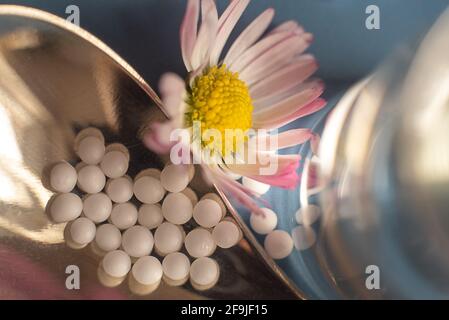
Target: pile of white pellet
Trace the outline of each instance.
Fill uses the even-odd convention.
[[[88,128],[81,131],[75,139],[75,151],[81,161],[74,167],[66,161],[61,161],[51,168],[49,182],[52,190],[57,192],[50,200],[47,206],[47,210],[54,223],[68,223],[65,229],[65,241],[71,248],[80,249],[89,245],[93,252],[103,257],[98,269],[99,280],[105,285],[110,286],[120,285],[126,278],[132,291],[139,294],[148,294],[158,287],[162,278],[168,285],[179,286],[189,280],[193,287],[199,290],[203,290],[213,287],[218,280],[220,272],[218,263],[211,256],[218,247],[226,249],[236,245],[242,237],[242,232],[233,219],[226,215],[226,208],[218,195],[211,193],[204,195],[199,201],[195,191],[188,186],[194,174],[194,166],[167,164],[162,171],[154,168],[149,168],[140,172],[133,179],[127,175],[130,157],[128,150],[124,145],[117,143],[106,145],[103,134],[97,128]],[[186,234],[185,229],[188,225],[190,231]]]

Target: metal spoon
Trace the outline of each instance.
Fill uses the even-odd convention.
[[[131,155],[130,175],[134,175],[142,169],[152,166],[161,167],[164,159],[144,148],[137,136],[143,125],[166,116],[158,96],[133,68],[102,42],[87,32],[64,20],[48,13],[26,7],[2,5],[0,9],[0,230],[0,256],[6,252],[16,254],[59,280],[63,292],[66,265],[77,264],[80,268],[84,283],[99,284],[95,277],[99,258],[87,248],[76,252],[63,244],[63,226],[51,224],[43,210],[51,193],[42,185],[41,178],[50,164],[62,159],[75,160],[72,146],[76,132],[87,126],[95,126],[102,129],[108,141],[120,141],[129,147]],[[305,298],[301,293],[265,253],[222,192],[217,190],[228,207],[229,211],[241,226],[245,236],[238,246],[228,250],[217,250],[215,257],[221,266],[221,277],[217,285],[208,291],[198,292],[189,285],[179,288],[164,285],[146,298],[163,298],[280,299]],[[69,298],[89,296],[88,284],[75,292],[61,294],[50,290],[40,298]],[[48,277],[32,277],[44,291],[52,284]],[[134,297],[125,283],[116,290],[125,297]],[[36,269],[29,269],[29,273],[35,274]],[[210,190],[198,190],[201,194]]]

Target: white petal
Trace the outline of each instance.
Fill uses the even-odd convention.
[[[169,120],[164,122],[153,122],[146,130],[143,135],[143,142],[146,147],[155,152],[161,154],[165,154],[169,152],[171,147],[176,143],[170,140],[170,134],[178,127],[173,120]]]
[[[256,105],[258,100],[279,94],[298,85],[311,76],[316,70],[318,66],[316,61],[312,55],[303,55],[293,61],[277,71],[265,78],[250,87],[250,93]]]
[[[185,84],[184,80],[175,73],[168,72],[163,74],[159,81],[159,89],[164,107],[165,110],[170,117],[172,117],[179,113],[183,100],[185,89]]]
[[[246,8],[249,3],[249,0],[233,0],[222,15],[218,23],[218,31],[216,41],[210,55],[210,61],[211,65],[217,64],[223,48],[225,44],[228,39],[230,34]]]
[[[272,73],[273,69],[277,67],[281,64],[293,58],[294,56],[303,52],[307,49],[310,43],[309,38],[305,35],[294,35],[282,41],[265,52],[260,56],[246,66],[240,73],[240,78],[249,85],[256,82]]]
[[[288,20],[290,21],[286,21],[270,31],[269,35],[279,32],[287,32],[294,31],[298,33],[300,33],[304,32],[304,30],[297,22],[293,20]]]
[[[261,110],[276,104],[291,97],[308,88],[312,85],[317,82],[322,82],[318,79],[312,79],[304,83],[299,84],[294,87],[287,90],[286,91],[271,95],[253,102],[254,110]]]
[[[287,98],[272,106],[260,109],[256,109],[253,113],[253,119],[255,123],[260,122],[271,120],[278,116],[284,116],[294,113],[295,111],[308,104],[320,96],[324,88],[324,84],[320,81],[314,81],[304,85],[304,89],[296,94]]]
[[[276,45],[280,42],[292,36],[292,32],[281,32],[265,37],[250,47],[233,62],[228,67],[231,71],[238,72],[242,70],[250,63],[262,54],[272,47]]]
[[[217,9],[213,0],[202,0],[201,4],[201,8],[202,22],[200,28],[193,51],[191,59],[191,63],[193,70],[203,65],[206,60],[208,61],[211,50],[215,42],[217,32],[218,24],[218,16]]]
[[[239,36],[234,42],[227,53],[224,59],[224,63],[227,65],[231,64],[237,57],[257,41],[267,29],[273,18],[274,14],[274,9],[269,8],[257,17]]]
[[[270,151],[275,151],[281,149],[286,148],[297,145],[302,144],[315,137],[315,135],[310,129],[306,128],[300,128],[288,130],[278,134],[266,135],[260,135],[254,136],[248,144],[248,148],[256,150],[259,152]]]
[[[185,65],[188,71],[192,71],[191,63],[190,61],[197,35],[197,27],[199,15],[199,0],[189,0],[187,6],[186,11],[180,30],[180,37],[182,57]]]

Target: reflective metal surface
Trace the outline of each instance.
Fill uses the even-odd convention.
[[[320,148],[322,168],[320,178],[324,189],[319,198],[319,202],[324,212],[319,241],[315,253],[320,265],[322,275],[333,287],[339,296],[344,298],[449,299],[449,211],[449,62],[448,53],[449,10],[438,21],[416,51],[412,49],[402,49],[370,77],[354,86],[337,105],[326,124]],[[379,280],[379,287],[370,287],[373,283],[368,277],[376,272]]]
[[[31,9],[13,6],[0,6],[0,299],[19,298],[71,299],[76,298],[138,298],[129,291],[126,282],[114,289],[102,287],[95,276],[100,258],[88,248],[76,251],[65,246],[63,236],[64,225],[51,224],[44,211],[46,203],[52,194],[43,186],[41,179],[49,165],[61,159],[75,160],[72,144],[77,131],[91,125],[101,128],[108,142],[121,142],[129,147],[131,155],[130,176],[149,166],[161,167],[165,160],[143,148],[138,138],[142,126],[155,119],[164,117],[158,97],[136,72],[103,43],[86,32],[55,16]],[[142,298],[156,299],[161,298],[184,299],[196,298],[247,299],[283,299],[298,298],[302,295],[267,256],[224,196],[230,211],[241,225],[245,236],[238,246],[229,250],[218,250],[214,255],[221,267],[221,276],[217,285],[208,291],[197,292],[188,285],[178,288],[163,285],[153,293]],[[79,265],[81,272],[81,289],[70,291],[65,288],[66,268],[70,264]],[[198,174],[194,186],[200,194],[208,191]]]

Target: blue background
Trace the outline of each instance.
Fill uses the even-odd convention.
[[[320,63],[319,75],[326,80],[350,81],[356,80],[370,72],[392,49],[405,42],[414,41],[424,34],[435,20],[449,4],[448,0],[259,0],[251,2],[237,27],[235,34],[267,7],[275,7],[276,13],[273,26],[287,19],[295,19],[316,36],[310,51],[315,54]],[[184,74],[184,69],[180,53],[178,32],[186,0],[22,0],[8,1],[0,0],[0,4],[19,4],[31,6],[51,12],[65,18],[65,7],[70,4],[78,5],[81,13],[81,26],[97,36],[108,44],[134,66],[141,75],[155,88],[160,73],[169,70]],[[379,5],[381,17],[381,30],[367,30],[365,26],[365,8],[371,4]],[[226,5],[228,0],[217,0],[221,11]]]

